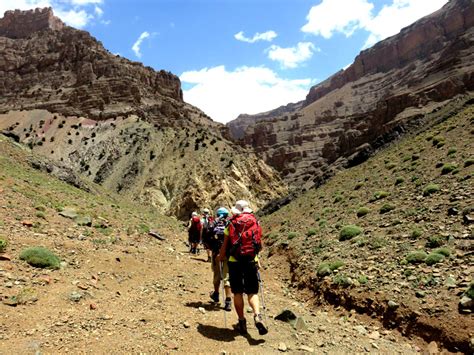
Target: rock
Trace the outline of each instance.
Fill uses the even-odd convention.
[[[96,310],[97,309],[97,305],[93,303],[92,302],[89,306],[89,309],[92,310]]]
[[[419,298],[423,298],[427,295],[426,294],[424,291],[418,290],[415,293],[416,297]]]
[[[430,342],[423,352],[424,355],[432,355],[439,354],[439,350],[436,342],[435,341],[431,341],[433,342]]]
[[[66,207],[60,213],[59,211],[59,215],[70,219],[74,219],[78,217],[77,211],[75,209]]]
[[[19,299],[18,301],[17,297],[13,296],[14,297],[10,297],[3,300],[2,303],[9,306],[16,307],[19,303]]]
[[[460,299],[459,303],[458,308],[459,306],[459,310],[463,311],[468,310],[474,310],[474,301],[470,298],[468,296],[464,296]]]
[[[83,294],[79,292],[75,291],[73,291],[69,296],[69,300],[73,301],[74,302],[78,302],[83,298]]]
[[[355,330],[360,333],[358,334],[364,335],[368,332],[367,331],[365,327],[361,325],[358,325],[354,327],[354,331]]]
[[[206,311],[203,307],[199,307],[198,310],[200,312],[203,314],[207,313],[206,312]]]
[[[279,314],[275,317],[275,320],[283,321],[284,322],[289,323],[296,320],[297,318],[297,317],[291,310],[285,309]]]
[[[455,207],[450,207],[447,212],[448,216],[455,216],[459,214],[459,210]]]
[[[374,331],[368,334],[368,338],[374,340],[378,340],[380,337],[380,333],[378,331]]]
[[[184,322],[183,323],[183,327],[186,328],[186,329],[191,327],[190,323],[186,321]]]
[[[7,288],[12,288],[14,286],[13,282],[9,281],[10,282],[7,282],[3,285]]]
[[[287,346],[284,342],[280,342],[278,348],[278,350],[282,352],[286,352],[288,350]]]
[[[456,281],[453,277],[449,276],[449,278],[448,276],[445,282],[445,285],[449,288],[455,288],[457,285]]]
[[[394,310],[398,308],[399,306],[399,304],[391,300],[390,301],[389,299],[388,304],[389,309]]]
[[[0,261],[11,261],[12,257],[8,254],[0,254]]]
[[[299,350],[306,352],[313,353],[314,353],[314,348],[304,345],[301,345],[299,348]]]
[[[20,223],[24,226],[28,227],[32,227],[34,223],[32,221],[28,220],[24,220]]]
[[[324,342],[321,340],[317,340],[316,342],[316,346],[320,347],[324,347]]]
[[[297,317],[297,318],[294,322],[293,326],[295,330],[300,331],[308,331],[308,327],[305,321],[302,317]]]
[[[88,216],[79,216],[75,218],[75,220],[76,224],[80,226],[87,226],[91,227],[92,225],[92,218]]]

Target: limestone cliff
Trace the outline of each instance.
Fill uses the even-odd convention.
[[[285,194],[287,190],[278,173],[249,151],[226,139],[222,125],[214,122],[201,111],[183,101],[179,78],[165,70],[157,71],[108,52],[100,43],[88,33],[66,26],[54,16],[51,9],[6,12],[0,23],[0,131],[31,148],[33,152],[47,156],[58,164],[110,189],[133,199],[152,204],[163,212],[186,218],[193,209],[206,206],[213,208],[223,204],[228,206],[237,199],[247,198],[256,209],[274,198]]]
[[[240,132],[245,131],[240,143],[252,147],[295,188],[307,188],[319,183],[333,173],[334,169],[359,163],[368,157],[373,151],[405,131],[423,114],[436,110],[458,95],[469,93],[474,87],[474,3],[469,0],[452,0],[440,10],[416,22],[399,33],[360,53],[352,65],[312,88],[304,101],[297,104],[302,107],[291,112],[281,113],[280,109],[256,116],[252,125],[250,116],[227,124],[233,133],[232,127],[239,127]]]

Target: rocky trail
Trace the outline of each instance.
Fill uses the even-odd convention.
[[[159,241],[149,236],[136,236],[104,248],[90,249],[80,247],[89,241],[63,240],[62,249],[68,251],[67,266],[58,271],[36,270],[20,261],[4,260],[0,262],[1,294],[23,293],[24,304],[13,307],[1,303],[0,353],[106,353],[162,353],[171,352],[194,353],[267,353],[282,351],[297,352],[334,353],[338,352],[407,353],[416,352],[423,348],[423,344],[406,340],[395,332],[382,329],[378,323],[371,323],[355,314],[329,309],[316,309],[311,306],[311,301],[286,286],[287,275],[283,267],[278,273],[275,265],[279,263],[276,257],[264,262],[266,270],[262,273],[265,284],[265,298],[270,332],[266,337],[259,336],[253,324],[249,321],[249,337],[240,336],[232,326],[236,321],[235,313],[226,313],[227,327],[224,326],[224,311],[209,301],[211,278],[210,264],[206,262],[204,252],[195,257],[188,254],[183,235],[173,240]],[[286,309],[290,309],[300,318],[294,326],[272,318]],[[15,232],[31,234],[23,227]],[[32,232],[31,239],[42,238]]]

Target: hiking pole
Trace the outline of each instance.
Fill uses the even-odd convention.
[[[222,293],[223,303],[225,306],[225,300],[226,296],[225,291],[225,282],[223,272],[223,263],[221,260],[219,263],[221,280],[222,286]],[[224,308],[224,323],[226,329],[227,327],[226,315],[226,311]]]
[[[263,281],[260,274],[259,270],[257,270],[257,274],[258,280],[260,284],[260,294],[262,303],[263,315],[263,316],[268,329],[269,327],[269,325],[267,321],[266,312],[266,308],[264,298],[264,290]]]

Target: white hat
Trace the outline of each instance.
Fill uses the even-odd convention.
[[[247,201],[243,200],[240,200],[236,202],[234,207],[231,208],[233,214],[247,213],[251,213],[253,212],[251,208],[250,209],[249,204]]]
[[[198,213],[196,212],[192,212],[192,217],[198,216]]]
[[[209,214],[210,212],[211,211],[207,208],[205,208],[201,211],[205,214]]]

